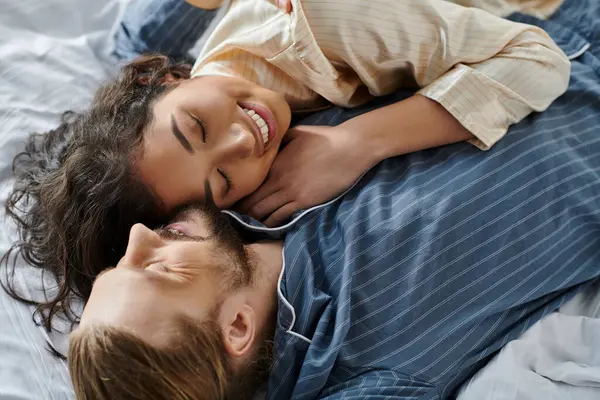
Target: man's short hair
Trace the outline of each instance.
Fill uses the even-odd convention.
[[[106,325],[97,325],[85,326],[77,330],[71,335],[68,359],[70,371],[77,399],[112,400],[157,400],[226,399],[230,380],[233,376],[224,346],[220,327],[212,318],[202,322],[195,322],[186,318],[181,318],[164,346],[158,347],[147,343],[137,336],[122,328]]]

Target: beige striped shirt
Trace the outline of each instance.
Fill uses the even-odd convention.
[[[496,16],[519,10],[543,17],[553,12],[561,3],[557,0],[406,0],[293,0],[292,14],[283,13],[267,0],[232,0],[222,20],[208,39],[192,71],[194,77],[213,74],[241,76],[267,88],[283,93],[294,111],[316,109],[331,103],[348,107],[360,105],[377,96],[388,94],[402,88],[419,88],[419,93],[440,103],[475,136],[473,143],[482,149],[488,149],[504,135],[510,125],[518,122],[533,111],[541,111],[566,90],[570,73],[570,61],[544,31],[536,27],[512,22]],[[483,8],[464,7],[455,3]]]

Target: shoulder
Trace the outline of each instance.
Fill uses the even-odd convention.
[[[210,63],[232,63],[241,57],[245,59],[252,58],[256,61],[269,59],[289,45],[291,40],[290,33],[291,16],[281,11],[270,0],[232,0],[226,7],[220,20],[208,37],[197,59],[193,71],[197,75],[202,68]]]

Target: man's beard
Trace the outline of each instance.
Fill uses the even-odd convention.
[[[224,266],[222,271],[230,289],[223,292],[230,294],[234,291],[253,285],[256,279],[260,279],[255,254],[245,248],[245,244],[249,243],[251,239],[246,232],[241,231],[233,225],[231,218],[213,206],[207,205],[193,205],[179,211],[179,216],[188,213],[198,213],[209,221],[209,228],[211,235],[217,242],[219,247],[231,257],[232,261],[231,265]],[[253,356],[249,358],[248,362],[237,371],[230,371],[232,375],[225,399],[232,400],[252,399],[256,393],[265,387],[272,367],[274,338],[277,318],[277,303],[275,302],[264,325],[257,336],[257,346]]]

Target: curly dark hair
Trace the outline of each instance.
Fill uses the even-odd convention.
[[[135,60],[124,67],[119,77],[98,90],[88,110],[78,114],[67,112],[59,127],[46,133],[29,135],[24,152],[14,157],[13,168],[16,182],[5,204],[6,214],[16,222],[19,239],[2,258],[3,272],[0,282],[7,293],[17,300],[36,306],[35,320],[50,332],[53,318],[60,314],[75,324],[78,317],[69,306],[73,297],[88,300],[95,277],[108,266],[116,264],[125,251],[130,227],[138,221],[151,226],[161,223],[164,216],[163,208],[155,196],[139,179],[133,166],[142,151],[143,131],[153,117],[152,104],[172,86],[165,83],[169,78],[188,79],[190,74],[189,65],[171,63],[167,56],[149,55]],[[29,264],[53,276],[59,284],[53,295],[42,302],[34,301],[20,294],[15,284],[16,264],[19,256]]]

